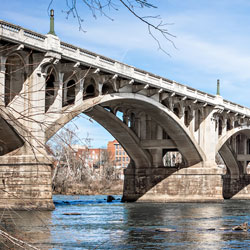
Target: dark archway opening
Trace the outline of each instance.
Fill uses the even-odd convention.
[[[113,86],[111,84],[107,83],[103,85],[102,89],[102,93],[103,95],[113,93],[114,91]]]
[[[66,83],[68,84],[65,84],[64,89],[65,94],[63,96],[63,106],[65,106],[69,105],[74,104],[75,100],[75,94],[76,84],[74,80],[71,80]]]
[[[55,85],[54,87],[55,78],[53,74],[49,74],[46,79],[46,83],[45,96],[45,112],[47,112],[49,108],[52,104],[54,102],[55,94]]]

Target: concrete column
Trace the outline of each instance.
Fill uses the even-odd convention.
[[[141,140],[146,139],[146,133],[147,135],[146,126],[146,115],[144,113],[141,115],[140,122],[140,138]]]
[[[182,123],[184,124],[184,123],[185,115],[184,117],[185,108],[183,104],[183,101],[181,101],[180,104],[180,118]]]
[[[81,103],[83,99],[83,92],[84,80],[86,79],[82,78],[81,78],[79,82],[79,90],[77,94],[76,95],[75,104],[77,105]]]
[[[156,165],[158,167],[163,166],[163,163],[162,148],[158,148],[160,149],[154,149],[154,153],[153,157],[154,165]],[[156,130],[156,139],[160,139],[159,140],[163,139],[163,130],[161,126],[157,125]]]
[[[247,153],[247,138],[245,135],[243,138],[242,144],[243,142],[243,153],[246,157]],[[248,161],[244,160],[243,165],[243,173],[245,174],[247,173],[246,169],[247,171],[246,167],[247,169],[247,162]]]
[[[31,122],[30,126],[32,129],[35,140],[36,141],[32,142],[40,148],[44,147],[45,142],[45,138],[44,131],[47,126],[46,122],[44,118],[45,106],[45,91],[46,79],[46,75],[41,72],[41,68],[37,68],[37,69],[33,71],[31,78],[32,80],[31,85],[31,89],[32,97],[30,103],[30,108],[29,112],[33,119],[32,120],[33,122],[29,121]]]
[[[204,110],[204,116],[202,132],[202,142],[201,147],[204,152],[206,156],[206,160],[205,164],[209,167],[214,167],[215,165],[215,159],[216,153],[215,151],[218,139],[218,132],[217,128],[215,131],[216,124],[216,120],[214,118],[212,108],[208,107],[207,106]]]
[[[6,69],[5,64],[7,58],[3,56],[0,56],[0,94],[1,92],[0,97],[0,104],[4,105],[5,97],[4,99],[5,91],[5,73]]]
[[[123,123],[124,123],[128,126],[129,119],[128,115],[124,112],[123,113]]]
[[[194,116],[192,123],[193,121],[192,127],[193,125],[193,130],[194,136],[198,144],[199,144],[199,127],[197,130],[198,116],[198,112],[200,112],[196,109],[194,109],[193,112],[193,118]]]
[[[64,73],[60,72],[58,74],[58,81],[55,87],[56,92],[56,96],[54,101],[50,108],[49,108],[52,113],[56,114],[60,114],[62,109],[63,91],[63,81]]]
[[[151,120],[151,116],[150,118],[147,114],[146,116],[146,139],[152,139],[152,131]]]
[[[222,124],[222,135],[220,136],[222,136],[226,135],[227,131],[227,118],[225,117],[223,117]]]

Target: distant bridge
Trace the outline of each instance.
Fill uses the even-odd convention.
[[[98,122],[116,138],[130,156],[131,161],[125,172],[123,201],[158,201],[162,202],[181,201],[209,201],[227,198],[250,199],[249,177],[247,167],[250,160],[250,109],[224,99],[219,95],[212,95],[94,53],[63,42],[56,36],[51,34],[43,35],[0,20],[0,131],[0,180],[0,207],[29,208],[52,209],[51,172],[51,161],[45,150],[45,142],[61,128],[79,114],[84,113]],[[163,158],[170,152],[178,152],[181,156],[181,163],[174,167],[165,166]],[[118,117],[117,113],[122,114],[122,120]]]

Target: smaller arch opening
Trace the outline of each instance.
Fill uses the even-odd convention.
[[[76,84],[74,80],[71,80],[66,83],[68,84],[65,84],[64,91],[67,94],[64,94],[65,101],[64,99],[63,101],[63,106],[74,104],[75,100],[75,92]]]
[[[229,118],[227,121],[226,127],[227,131],[231,130],[232,128],[231,124],[231,120]]]
[[[118,119],[120,119],[123,123],[124,121],[124,113],[122,111],[118,110],[117,110],[115,114]]]
[[[243,151],[241,146],[242,144],[241,140],[241,136],[239,133],[236,137],[236,154],[243,154]]]
[[[185,166],[183,157],[182,156],[180,152],[176,149],[162,149],[162,157],[163,165],[164,167],[168,167],[181,168]]]
[[[84,89],[83,96],[83,100],[93,97],[97,96],[98,95],[98,91],[97,89],[95,80],[91,77],[92,78],[88,78],[85,80]]]
[[[180,113],[178,108],[176,106],[173,110],[174,113],[178,118]]]
[[[247,139],[247,154],[250,154],[250,139]]]
[[[201,112],[199,109],[195,111],[195,132],[199,129],[201,122],[202,117],[201,116]]]
[[[113,93],[114,91],[113,86],[109,83],[107,83],[103,85],[102,89],[102,93],[103,95]]]
[[[128,127],[133,128],[135,127],[135,114],[133,113],[131,113],[129,117],[129,122]]]
[[[49,108],[52,104],[54,102],[55,94],[55,88],[54,86],[55,78],[53,74],[49,74],[46,79],[45,97],[45,112],[47,112]]]
[[[184,113],[184,122],[185,126],[187,126],[188,127],[190,123],[190,119],[189,115],[190,117],[189,112],[187,109]]]
[[[222,120],[223,119],[219,118],[218,125],[218,135],[221,136],[222,134],[222,128],[223,130],[222,123],[223,125],[222,121]]]
[[[234,124],[234,128],[236,128],[240,126],[238,121],[235,121]]]

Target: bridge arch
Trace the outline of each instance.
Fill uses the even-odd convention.
[[[172,139],[185,160],[186,166],[190,166],[206,160],[206,157],[199,145],[198,145],[188,129],[184,126],[179,118],[177,118],[175,114],[163,105],[156,101],[148,97],[139,94],[125,93],[114,93],[109,95],[99,96],[86,100],[80,104],[72,108],[71,112],[67,112],[54,122],[46,131],[46,138],[47,140],[57,132],[62,127],[71,120],[82,112],[91,116],[95,120],[99,120],[102,125],[113,135],[118,132],[116,127],[112,125],[107,126],[102,124],[100,119],[98,119],[99,115],[96,118],[92,116],[93,112],[97,112],[97,106],[100,105],[104,106],[110,104],[114,105],[119,103],[122,105],[129,104],[141,111],[145,112],[155,120],[166,132]],[[129,142],[126,146],[127,141],[122,138],[120,140],[114,136],[127,151],[127,152],[131,157],[131,153],[129,149]],[[128,132],[129,137],[130,137],[134,140]],[[139,155],[135,156],[139,158]],[[114,121],[116,122],[120,119]]]
[[[234,178],[239,178],[244,172],[243,166],[241,166],[237,160],[235,153],[237,153],[238,152],[233,152],[229,144],[229,140],[234,136],[236,136],[242,134],[247,135],[245,136],[250,137],[250,127],[245,125],[246,126],[240,126],[233,128],[226,133],[225,135],[220,137],[218,143],[216,147],[216,154],[219,153],[224,161],[226,165],[228,172],[228,174]]]

